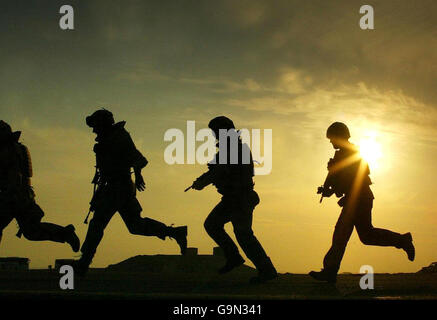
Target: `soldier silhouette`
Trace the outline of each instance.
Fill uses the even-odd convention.
[[[386,230],[373,227],[371,220],[371,214],[374,197],[370,188],[371,180],[369,176],[370,172],[368,165],[359,155],[359,151],[356,146],[349,142],[350,134],[346,125],[340,122],[335,122],[327,129],[327,136],[336,151],[334,157],[328,161],[328,174],[323,186],[318,188],[318,193],[322,195],[321,202],[324,197],[329,197],[334,194],[340,199],[338,203],[342,210],[334,231],[331,247],[324,258],[322,271],[318,272],[312,271],[308,274],[317,280],[335,283],[340,264],[350,237],[355,227],[362,243],[366,245],[385,246],[391,246],[402,249],[406,252],[409,260],[413,261],[415,257],[415,250],[410,233],[401,234]]]
[[[32,169],[30,154],[26,146],[19,142],[21,132],[12,132],[10,125],[0,119],[0,242],[3,229],[15,218],[18,223],[19,229],[17,235],[20,239],[22,234],[27,239],[33,241],[42,241],[46,240],[63,243],[68,243],[76,253],[80,247],[80,241],[75,233],[75,229],[73,225],[69,225],[65,227],[50,223],[40,222],[44,215],[43,211],[35,201],[35,194],[31,185]]]
[[[180,247],[181,253],[185,254],[187,246],[187,227],[171,227],[153,219],[141,217],[142,208],[136,197],[136,190],[145,191],[145,185],[141,170],[149,163],[146,159],[136,148],[129,134],[124,127],[125,121],[115,123],[112,112],[101,108],[85,119],[87,124],[97,136],[94,151],[96,155],[96,172],[93,182],[97,188],[92,199],[90,211],[94,211],[94,216],[90,222],[86,237],[81,249],[82,254],[80,259],[75,262],[74,267],[77,274],[82,276],[86,273],[104,233],[105,228],[115,213],[119,212],[130,233],[145,236],[155,236],[163,240],[168,236],[175,239]],[[131,168],[133,168],[135,177],[135,185],[131,180]]]
[[[277,273],[270,259],[253,233],[252,229],[253,211],[260,200],[253,188],[254,165],[249,147],[240,140],[239,133],[235,129],[233,122],[228,117],[220,116],[210,120],[209,126],[218,141],[219,150],[212,161],[208,165],[209,170],[194,181],[191,187],[196,190],[201,190],[212,183],[223,197],[218,205],[214,208],[205,221],[204,226],[208,234],[222,249],[226,259],[226,264],[217,272],[224,274],[243,264],[244,260],[240,254],[236,245],[225,231],[224,226],[228,221],[232,223],[237,240],[246,255],[253,263],[258,271],[258,275],[250,280],[251,283],[261,283],[276,278]],[[233,138],[236,144],[231,144]]]

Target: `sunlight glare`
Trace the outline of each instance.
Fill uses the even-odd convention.
[[[365,134],[365,138],[361,139],[358,144],[360,151],[360,155],[363,159],[367,161],[371,169],[378,169],[380,164],[380,160],[382,157],[382,149],[380,144],[377,139],[378,133],[374,131]]]

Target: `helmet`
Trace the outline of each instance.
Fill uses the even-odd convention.
[[[2,120],[0,120],[0,136],[3,137],[9,136],[12,135],[12,130],[9,124]]]
[[[0,120],[0,141],[4,142],[5,141],[18,141],[20,137],[21,133],[20,131],[13,132],[10,125],[4,121],[2,120]]]
[[[221,129],[227,129],[225,130],[235,129],[234,123],[228,118],[224,116],[218,116],[210,121],[208,125],[209,128],[214,131],[217,131]]]
[[[333,122],[335,123],[331,124],[327,130],[326,136],[328,139],[335,138],[346,139],[346,140],[350,138],[350,133],[348,128],[344,123],[340,122]]]
[[[101,109],[96,111],[92,114],[93,115],[87,117],[86,120],[86,124],[90,127],[94,128],[95,127],[107,127],[112,125],[115,123],[113,115],[111,112],[105,109]]]

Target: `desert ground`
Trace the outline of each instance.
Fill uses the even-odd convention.
[[[59,282],[61,275],[56,270],[0,271],[0,298],[15,299],[81,299],[92,300],[111,299],[115,300],[162,299],[185,300],[189,299],[204,300],[224,299],[265,300],[288,300],[377,299],[437,299],[437,274],[374,274],[374,290],[360,290],[359,282],[362,275],[346,274],[339,275],[337,285],[333,285],[317,282],[307,275],[303,274],[280,274],[279,278],[261,285],[249,285],[248,280],[255,272],[236,272],[225,275],[188,273],[175,273],[171,274],[147,272],[124,272],[105,269],[91,269],[85,278],[74,278],[74,290],[60,290]]]

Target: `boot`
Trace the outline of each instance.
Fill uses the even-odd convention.
[[[415,257],[415,248],[412,242],[412,237],[411,233],[407,233],[403,235],[402,234],[403,240],[403,244],[402,249],[407,253],[409,261],[414,261]]]
[[[258,272],[259,272],[258,276],[254,277],[253,277],[249,280],[250,284],[260,284],[270,280],[272,280],[278,277],[278,276],[277,272],[270,259],[268,257],[262,267],[258,268]]]
[[[316,280],[320,281],[324,281],[330,283],[336,283],[337,277],[337,273],[326,269],[322,269],[320,272],[312,271],[309,274],[310,276]]]
[[[180,227],[168,227],[168,236],[176,240],[178,245],[179,245],[180,249],[182,255],[185,255],[187,247],[187,226],[182,226]]]
[[[65,242],[67,242],[71,247],[74,252],[78,252],[80,248],[80,241],[75,232],[75,229],[73,225],[69,225],[65,227],[65,234],[66,234],[65,238]]]
[[[89,266],[91,263],[92,262],[91,259],[87,259],[85,255],[83,253],[81,257],[79,260],[77,260],[73,261],[72,265],[75,275],[76,275],[80,277],[84,277],[88,271],[89,267]]]
[[[245,260],[240,256],[230,259],[227,259],[226,264],[221,268],[218,271],[219,274],[225,274],[230,272],[231,271],[235,268],[240,266],[244,264]]]

